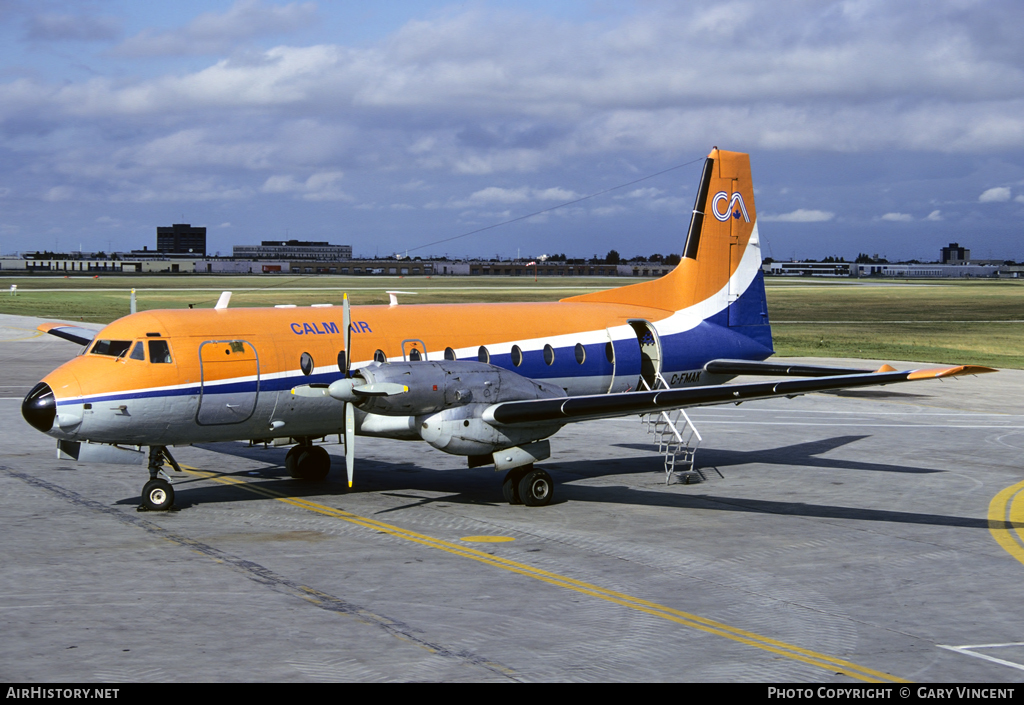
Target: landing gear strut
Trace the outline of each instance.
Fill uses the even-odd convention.
[[[545,506],[552,501],[554,485],[552,478],[545,470],[536,468],[532,464],[509,470],[503,482],[502,490],[504,498],[512,505],[523,504],[527,506]]]
[[[178,473],[181,469],[165,446],[151,446],[149,454],[149,469],[150,479],[144,486],[142,492],[142,509],[153,511],[163,511],[170,510],[174,504],[174,491],[169,479],[162,469],[165,459]]]
[[[329,453],[322,447],[309,444],[301,444],[293,447],[287,453],[285,460],[285,467],[292,478],[305,480],[318,481],[324,480],[330,471],[331,461]]]

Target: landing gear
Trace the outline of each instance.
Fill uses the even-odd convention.
[[[552,478],[545,470],[536,468],[531,464],[510,470],[505,477],[502,487],[503,497],[512,505],[523,504],[527,506],[545,506],[552,501],[554,485]]]
[[[182,470],[165,446],[151,446],[149,453],[149,461],[148,466],[150,479],[144,486],[142,492],[142,505],[139,510],[160,511],[168,511],[174,506],[174,491],[168,477],[162,470],[165,459],[178,473]]]
[[[502,492],[505,500],[511,505],[519,505],[523,503],[519,495],[519,491],[518,486],[523,474],[533,468],[532,464],[524,467],[514,468],[507,473],[504,479],[502,487]]]
[[[525,506],[545,506],[550,503],[553,495],[554,484],[550,475],[542,469],[532,468],[523,475],[518,484],[519,496]]]
[[[288,452],[285,459],[285,466],[290,476],[296,479],[315,481],[320,481],[326,478],[330,470],[331,462],[329,453],[323,447],[304,444],[292,447]]]
[[[149,481],[145,484],[142,493],[142,501],[143,505],[147,510],[154,511],[165,511],[171,508],[174,503],[174,490],[170,483],[160,477]]]

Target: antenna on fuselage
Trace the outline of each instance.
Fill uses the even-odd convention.
[[[217,309],[227,309],[230,300],[232,295],[232,291],[224,291],[220,296],[214,308]]]

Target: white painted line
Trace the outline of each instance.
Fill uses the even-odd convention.
[[[974,652],[969,649],[984,648],[995,648],[1005,646],[1022,646],[1024,643],[1010,643],[1006,644],[1002,644],[963,646],[937,645],[938,647],[985,660],[1010,667],[1015,669],[1024,671],[1024,665],[1017,663]]]

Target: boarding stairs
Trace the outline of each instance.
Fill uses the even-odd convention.
[[[668,486],[676,475],[682,477],[685,484],[689,484],[694,479],[701,481],[706,479],[695,464],[695,455],[702,438],[683,408],[642,415],[642,420],[649,434],[653,434],[660,454],[664,454],[665,481]],[[641,378],[641,385],[649,391],[671,388],[661,374],[657,373],[653,387]]]

